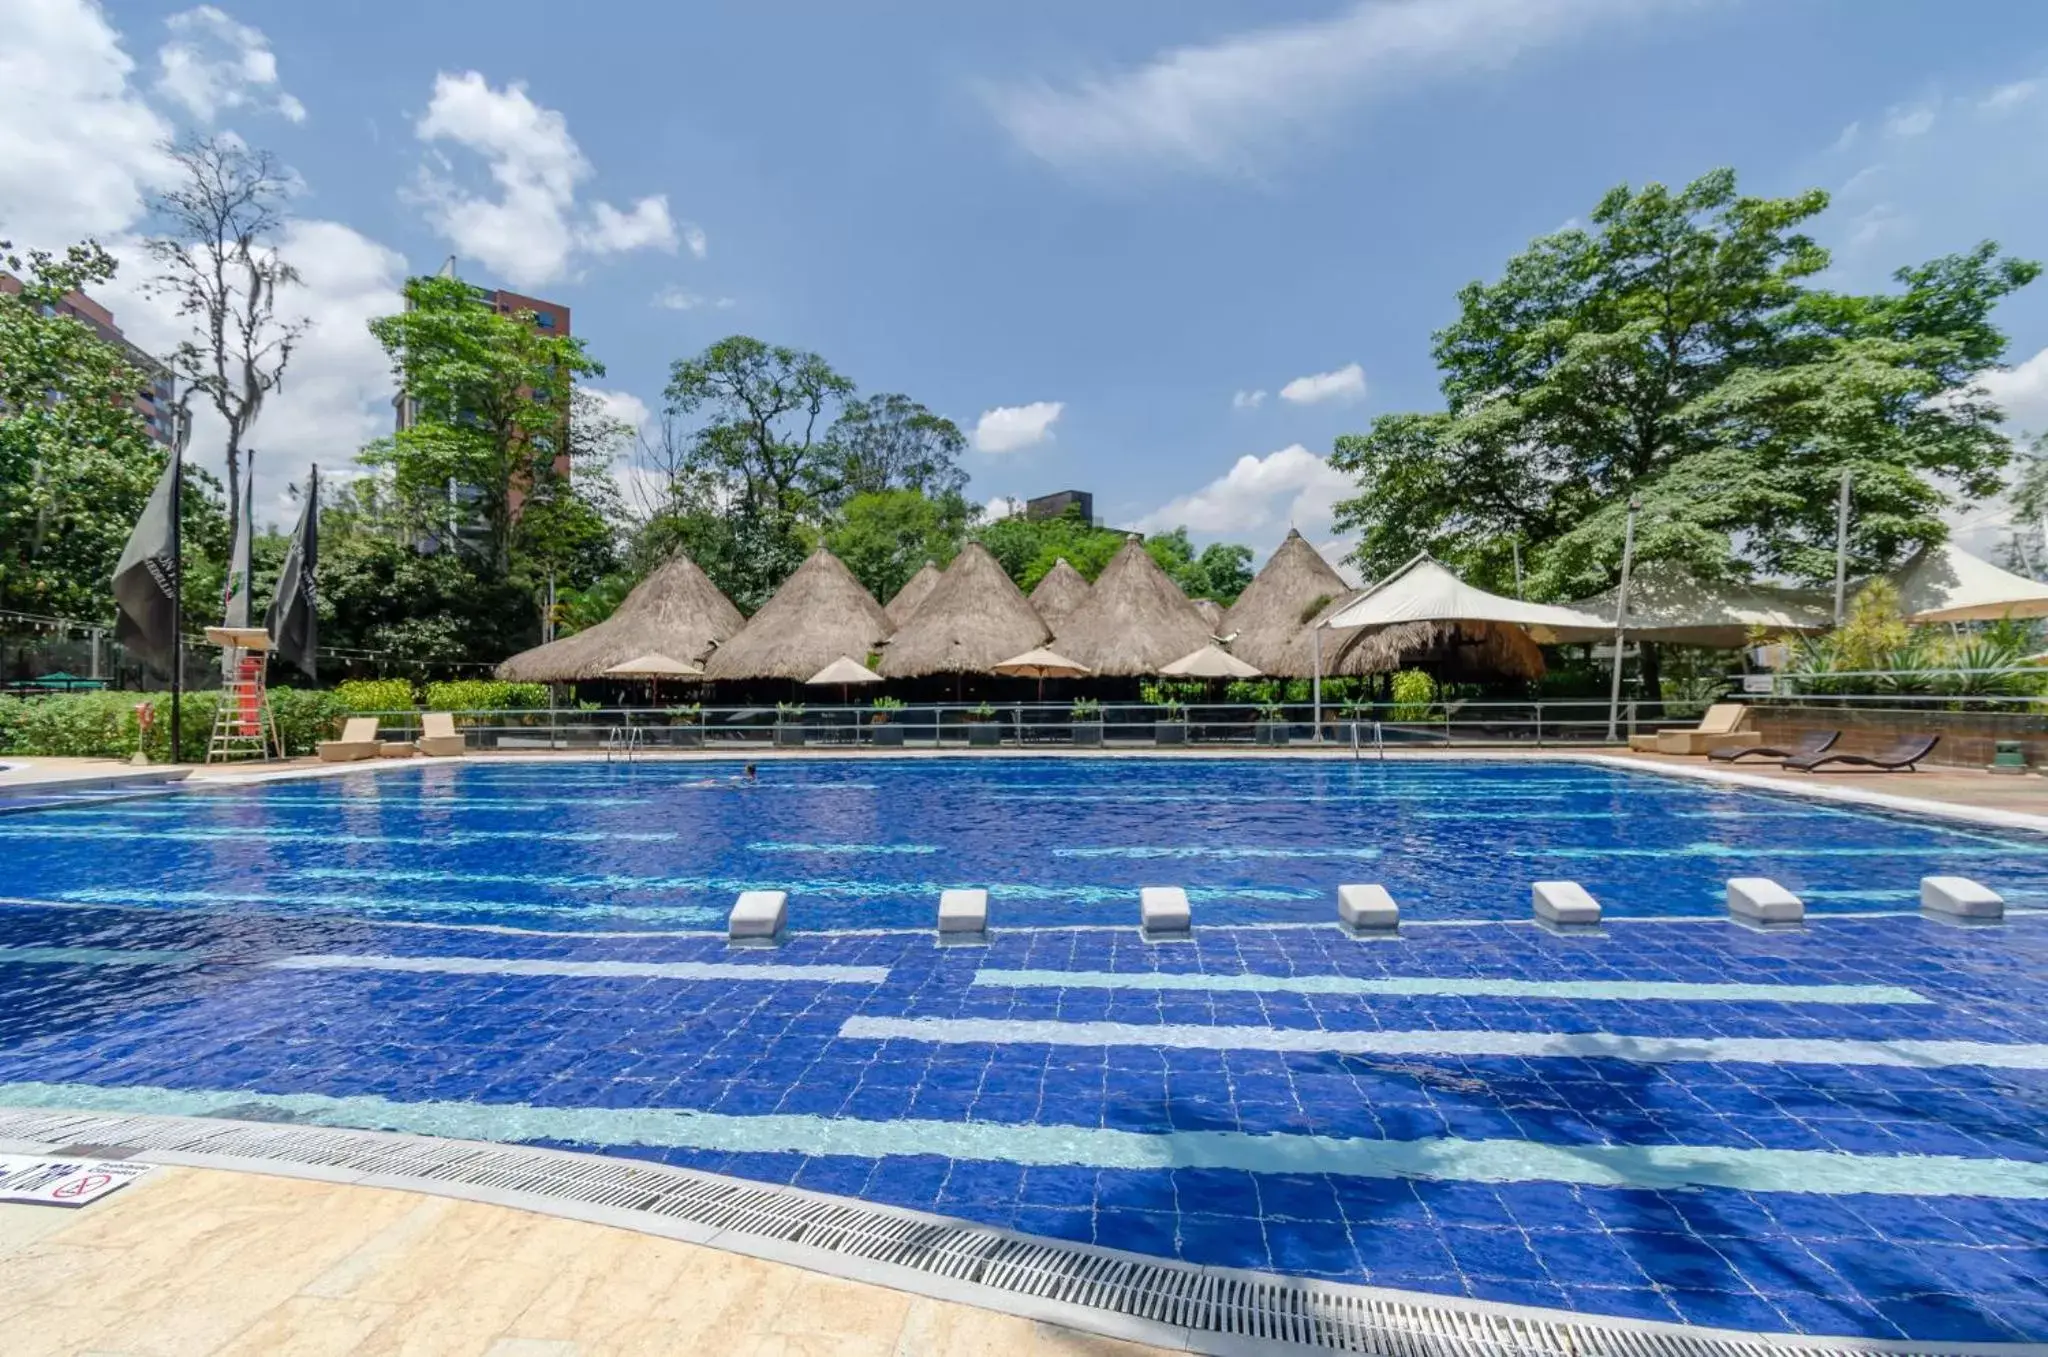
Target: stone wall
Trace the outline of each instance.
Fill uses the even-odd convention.
[[[1908,736],[1938,734],[1942,740],[1926,761],[1931,764],[1984,768],[1991,763],[1997,740],[2020,740],[2029,766],[2048,767],[2048,711],[2037,713],[1872,709],[1819,705],[1821,698],[1813,705],[1766,704],[1753,707],[1747,727],[1761,732],[1767,745],[1790,745],[1811,730],[1838,730],[1842,733],[1834,751],[1869,754],[1879,752]]]

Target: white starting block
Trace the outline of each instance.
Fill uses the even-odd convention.
[[[1757,877],[1731,878],[1726,884],[1726,907],[1730,915],[1739,920],[1759,924],[1795,924],[1803,922],[1804,906],[1800,898],[1772,879]]]
[[[786,891],[745,891],[739,894],[729,915],[728,938],[730,942],[773,942],[780,936],[786,921],[787,909]]]
[[[1538,920],[1560,926],[1590,926],[1600,924],[1601,906],[1579,883],[1566,881],[1535,882],[1532,887],[1532,912]]]
[[[1972,879],[1955,876],[1930,876],[1922,879],[1920,898],[1922,911],[1950,917],[1977,920],[2000,920],[2004,913],[2004,901],[2000,895]]]
[[[1146,934],[1166,934],[1187,933],[1191,931],[1191,909],[1185,890],[1179,887],[1148,886],[1141,888],[1141,927]]]
[[[1399,919],[1399,907],[1386,889],[1378,884],[1345,884],[1338,887],[1338,914],[1341,923],[1354,930],[1377,932],[1397,930]]]
[[[949,889],[942,892],[938,909],[937,926],[940,937],[968,940],[985,934],[987,926],[988,892],[983,889]]]

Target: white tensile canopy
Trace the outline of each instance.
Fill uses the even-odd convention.
[[[1261,677],[1262,671],[1211,644],[1162,667],[1161,675],[1177,677],[1247,679]]]
[[[1479,622],[1508,624],[1525,628],[1533,639],[1544,644],[1612,635],[1615,620],[1573,607],[1529,602],[1496,595],[1463,582],[1450,570],[1426,554],[1420,554],[1353,601],[1315,624],[1322,629],[1382,627],[1411,622]]]
[[[1744,646],[1753,627],[1773,634],[1823,631],[1832,625],[1832,603],[1822,592],[1797,590],[1750,583],[1701,581],[1681,567],[1669,563],[1650,565],[1632,575],[1628,592],[1627,633],[1645,640],[1730,649]],[[1612,590],[1574,602],[1571,607],[1611,620],[1615,613],[1616,591]]]
[[[1993,621],[2008,617],[2025,618],[2048,616],[2048,586],[1995,566],[1949,542],[1924,548],[1892,576],[1900,594],[1900,609],[1906,620],[1913,623]]]

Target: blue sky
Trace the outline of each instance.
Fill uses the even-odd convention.
[[[668,363],[732,331],[817,350],[867,390],[904,390],[980,434],[968,462],[977,499],[1089,488],[1109,521],[1273,545],[1292,520],[1323,543],[1341,482],[1321,463],[1333,437],[1381,412],[1433,405],[1429,334],[1452,315],[1454,293],[1621,182],[1680,181],[1727,163],[1755,193],[1827,187],[1838,199],[1820,227],[1845,285],[1878,285],[1893,267],[1993,236],[2018,253],[2048,259],[2048,7],[1981,0],[1966,7],[1828,0],[1435,0],[1431,3],[889,4],[592,5],[566,23],[559,3],[175,4],[0,0],[0,26],[25,36],[0,58],[0,235],[51,242],[89,231],[120,243],[137,229],[135,204],[161,171],[147,143],[168,128],[225,127],[278,152],[306,181],[295,248],[318,329],[291,387],[256,435],[266,500],[314,458],[332,467],[387,423],[389,391],[360,323],[389,304],[399,278],[459,254],[464,275],[569,303],[623,411],[658,405]],[[2048,284],[2007,305],[2016,371],[1991,377],[2021,422],[2048,428]],[[170,332],[144,299],[121,292],[116,313],[145,341]]]

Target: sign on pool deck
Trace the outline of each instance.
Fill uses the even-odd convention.
[[[72,1207],[88,1204],[147,1174],[153,1165],[138,1162],[13,1155],[0,1155],[0,1202],[31,1203]]]

